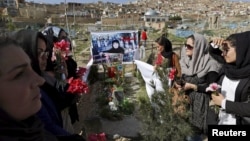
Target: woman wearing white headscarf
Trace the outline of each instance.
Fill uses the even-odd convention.
[[[180,62],[182,75],[182,79],[186,82],[183,86],[177,85],[178,88],[184,90],[187,95],[189,96],[190,100],[190,105],[191,115],[190,119],[191,123],[198,132],[198,134],[205,133],[207,129],[206,118],[207,112],[209,105],[210,98],[210,94],[206,92],[206,89],[210,83],[217,81],[218,74],[221,68],[220,64],[212,58],[208,52],[208,43],[206,39],[203,35],[195,33],[187,38],[185,45],[181,51],[181,57]]]

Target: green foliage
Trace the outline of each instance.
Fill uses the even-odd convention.
[[[180,37],[178,37],[172,34],[168,34],[168,38],[169,38],[171,42],[177,42],[182,43],[187,39]]]
[[[135,107],[134,103],[127,98],[124,97],[124,92],[125,90],[128,94],[132,88],[125,84],[127,84],[131,84],[127,82],[128,81],[126,78],[125,80],[124,79],[123,72],[121,72],[117,70],[116,70],[114,71],[115,75],[114,77],[110,78],[107,76],[106,75],[104,81],[103,85],[103,89],[101,93],[99,93],[97,100],[98,103],[100,108],[99,109],[99,113],[101,117],[111,120],[122,120],[124,115],[128,115],[133,114]],[[116,110],[112,110],[111,105],[110,107],[111,102],[113,102],[117,108]],[[104,66],[105,69],[103,70],[107,70],[107,68],[108,67]],[[125,67],[122,67],[123,71],[125,71]],[[104,74],[107,74],[105,71]],[[126,81],[124,84],[124,82],[126,80]]]
[[[96,99],[97,104],[98,102],[99,107],[103,107],[109,104],[107,103],[109,102],[105,92],[100,92]]]
[[[126,99],[123,100],[119,106],[119,107],[123,114],[124,113],[125,115],[129,115],[133,114],[135,107],[134,103],[130,101],[126,98]]]
[[[170,22],[171,20],[176,21],[182,20],[183,19],[179,16],[171,16],[173,17],[169,17]]]
[[[9,31],[15,31],[16,27],[14,23],[10,21],[6,24],[6,25]]]
[[[110,110],[109,104],[110,100],[109,97],[110,99],[109,95],[111,94],[110,87],[111,87],[109,84],[108,86],[104,86],[103,90],[99,92],[97,98],[96,97],[96,102],[97,102],[99,107],[100,107],[98,111],[100,116],[103,118],[111,120],[121,120],[123,118],[123,114],[122,110],[119,109],[115,111]]]
[[[166,75],[169,74],[165,72],[166,68],[158,68],[157,72],[161,79],[163,86],[166,91],[164,92],[155,92],[152,97],[151,101],[148,100],[143,98],[139,98],[139,117],[143,124],[143,127],[141,132],[144,141],[181,141],[185,140],[186,137],[192,135],[193,131],[188,119],[190,112],[186,110],[184,114],[179,114],[175,112],[173,104],[172,105],[173,100],[172,99],[173,95],[174,94],[169,92],[168,81]],[[183,102],[182,104],[187,107],[187,103]]]
[[[200,33],[203,34],[205,34],[207,36],[213,36],[214,34],[215,33],[211,30],[204,30]]]

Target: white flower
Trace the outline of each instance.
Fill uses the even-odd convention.
[[[117,111],[117,108],[115,104],[113,104],[115,103],[111,101],[110,103],[109,101],[110,110],[113,111]]]

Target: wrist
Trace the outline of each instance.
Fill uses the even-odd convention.
[[[193,90],[196,91],[197,91],[198,88],[197,85],[193,85]]]

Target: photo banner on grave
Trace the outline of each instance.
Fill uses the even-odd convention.
[[[139,47],[138,46],[138,30],[120,30],[118,31],[109,31],[91,32],[91,53],[93,60],[93,64],[95,64],[110,63],[107,56],[107,53],[115,53],[122,54],[123,59],[122,62],[124,64],[132,64],[135,59],[135,54]]]

